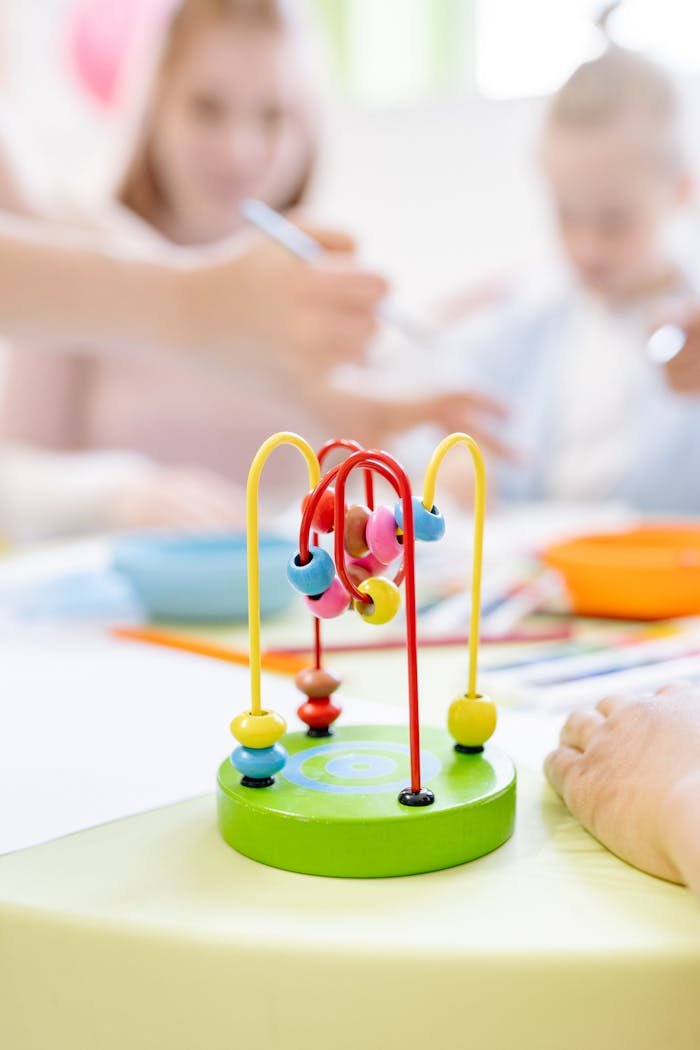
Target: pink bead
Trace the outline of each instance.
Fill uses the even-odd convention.
[[[377,576],[382,574],[386,567],[370,554],[360,558],[353,558],[347,557],[345,562],[347,575],[356,587],[360,582],[372,576]]]
[[[401,555],[403,548],[396,534],[397,526],[393,513],[387,506],[379,506],[372,513],[368,521],[366,529],[366,541],[372,555],[385,567]]]
[[[338,617],[348,609],[350,604],[350,596],[345,590],[337,574],[328,589],[319,598],[305,597],[304,602],[314,617],[326,619]]]

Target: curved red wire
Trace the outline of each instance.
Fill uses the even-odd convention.
[[[342,490],[342,499],[339,500],[337,486],[341,471],[339,470],[336,480],[334,536],[334,554],[336,565],[336,570],[343,585],[355,600],[368,604],[372,600],[357,588],[350,579],[346,567],[344,545],[344,528],[338,528],[338,522],[344,523],[345,493],[345,482],[353,467],[343,473]],[[364,454],[363,463],[369,464],[371,470],[375,471],[392,485],[399,497],[401,493],[397,478],[377,459],[371,458],[367,450],[363,450],[355,455]],[[404,564],[403,559],[394,582],[399,586],[403,580],[404,570]],[[342,470],[353,456],[348,458],[341,467]]]
[[[299,553],[301,564],[307,564],[309,559],[309,542],[312,525],[312,521],[322,495],[348,460],[346,460],[341,464],[337,465],[329,470],[321,479],[308,500],[302,514],[299,537]],[[370,467],[391,484],[399,496],[400,494],[396,479],[385,466],[378,462]],[[348,588],[353,595],[364,600],[363,596],[359,595],[350,583]],[[341,580],[347,586],[338,566],[337,566]],[[365,450],[353,454],[358,455]],[[342,527],[339,534],[343,535]]]
[[[331,439],[324,443],[318,452],[317,457],[322,467],[324,461],[331,452],[338,449],[346,449],[354,452],[363,450],[363,446],[358,442],[353,439]],[[374,509],[374,501],[373,478],[371,470],[365,471],[365,495],[366,503],[370,510]]]
[[[338,562],[338,548],[343,562],[342,532],[338,527],[342,522],[344,514],[344,498],[346,479],[354,468],[367,464],[383,476],[388,476],[379,466],[389,467],[395,477],[395,487],[403,504],[403,535],[405,578],[406,634],[409,704],[409,733],[411,780],[411,790],[417,794],[421,786],[419,713],[418,694],[416,604],[415,583],[415,541],[412,496],[410,484],[407,474],[396,460],[386,452],[374,450],[356,452],[343,462],[336,475],[335,506],[335,518],[336,568],[345,585]]]
[[[317,453],[317,457],[321,467],[324,461],[331,452],[340,449],[347,450],[351,452],[363,450],[360,443],[352,439],[332,439],[324,443]],[[320,617],[312,617],[314,625],[314,660],[316,669],[321,669],[323,660],[323,651],[321,625]],[[366,503],[371,511],[374,507],[374,492],[372,471],[366,470],[365,475],[365,493]],[[319,534],[315,531],[312,536],[312,541],[316,546],[319,542]],[[398,575],[401,576],[401,568]]]

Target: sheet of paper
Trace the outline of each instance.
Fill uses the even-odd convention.
[[[249,703],[247,669],[189,654],[111,639],[101,630],[37,628],[6,632],[0,637],[2,677],[0,691],[0,853],[23,848],[98,824],[214,790],[217,766],[235,745],[227,727],[232,717]],[[289,678],[265,676],[264,700],[285,716],[292,727],[300,697]],[[343,697],[346,722],[396,722],[397,710]]]

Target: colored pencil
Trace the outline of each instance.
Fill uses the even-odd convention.
[[[553,663],[541,661],[542,666],[535,664],[531,667],[523,667],[520,674],[516,676],[522,685],[540,688],[560,686],[579,681],[616,674],[629,670],[650,667],[676,660],[700,655],[697,636],[693,638],[665,639],[622,643],[603,648],[596,652],[583,653],[564,658]],[[502,668],[502,672],[507,675],[508,671]]]
[[[112,628],[111,633],[116,638],[142,642],[175,649],[245,666],[249,664],[249,654],[242,649],[158,627],[123,626]],[[307,666],[313,655],[312,646],[299,646],[268,649],[262,652],[261,661],[263,670],[292,676]],[[495,638],[482,637],[481,644],[547,642],[568,640],[572,634],[571,628],[557,629],[539,632],[517,632]],[[391,639],[373,643],[341,643],[324,647],[324,652],[332,654],[353,653],[365,653],[400,650],[406,646],[403,639]],[[467,646],[469,637],[465,634],[430,638],[419,641],[420,648],[452,647]]]
[[[511,632],[506,635],[490,636],[482,636],[480,640],[481,644],[533,643],[566,641],[572,637],[573,632],[572,628],[555,628],[537,632],[523,630]],[[372,643],[353,642],[324,645],[324,653],[356,653],[401,650],[405,645],[405,641],[399,637]],[[418,641],[419,648],[457,647],[468,644],[468,634],[456,634],[424,638]],[[310,647],[296,646],[270,649],[267,653],[283,655],[297,654],[311,651]]]
[[[250,663],[248,652],[230,646],[156,627],[114,627],[111,632],[116,638],[143,642],[174,649],[246,666]],[[308,660],[294,653],[280,652],[263,652],[261,659],[262,668],[267,671],[289,675],[293,675],[308,665]]]

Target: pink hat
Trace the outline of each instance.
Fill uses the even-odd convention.
[[[69,64],[82,87],[103,106],[112,107],[117,100],[122,73],[133,48],[154,35],[165,23],[168,16],[177,4],[177,0],[79,0],[71,14],[67,29],[67,48]]]

